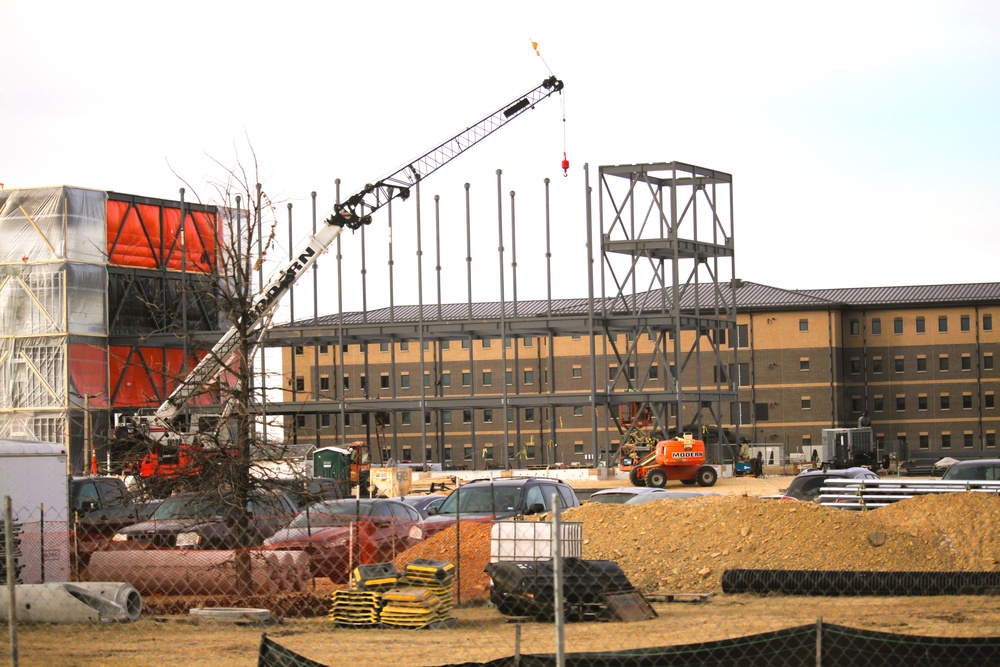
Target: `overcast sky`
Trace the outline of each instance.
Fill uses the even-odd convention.
[[[561,2],[282,2],[211,0],[163,2],[5,0],[0,51],[1,182],[8,188],[65,184],[176,200],[182,178],[205,198],[211,194],[206,184],[224,178],[223,165],[251,162],[252,145],[264,187],[276,201],[293,203],[306,219],[310,191],[317,191],[321,216],[334,202],[333,179],[342,178],[346,194],[380,177],[540,83],[552,71],[565,81],[565,147],[572,165],[569,179],[559,170],[564,144],[563,105],[551,100],[443,169],[423,186],[425,217],[435,194],[460,217],[448,222],[464,238],[462,183],[470,182],[496,215],[496,169],[504,170],[503,190],[540,192],[542,179],[550,176],[555,241],[582,250],[584,166],[680,161],[733,174],[737,277],[788,289],[991,282],[1000,280],[1000,4],[992,0],[814,2],[631,2],[594,4]],[[577,277],[564,270],[555,296],[586,296]],[[368,281],[383,281],[385,272],[369,266]],[[358,237],[344,234],[345,255]]]

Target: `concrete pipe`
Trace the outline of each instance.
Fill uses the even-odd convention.
[[[17,585],[15,590],[17,618],[18,622],[61,623],[70,623],[104,621],[134,621],[139,618],[142,608],[141,596],[130,583],[73,582],[43,584]],[[9,613],[9,598],[5,595],[0,595],[0,616],[7,618]]]

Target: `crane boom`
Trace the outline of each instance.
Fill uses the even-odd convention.
[[[238,323],[234,324],[157,409],[154,417],[164,422],[171,422],[194,396],[203,391],[228,364],[239,346],[240,340],[245,338],[256,341],[281,300],[298,280],[318,259],[345,228],[356,229],[371,222],[372,215],[394,198],[407,199],[412,187],[538,103],[563,89],[564,83],[552,75],[534,88],[388,175],[370,184],[334,207],[334,211],[325,221],[325,225],[303,243],[269,283],[261,291]]]

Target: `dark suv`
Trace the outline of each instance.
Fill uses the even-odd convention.
[[[978,481],[1000,481],[1000,459],[982,459],[962,461],[952,464],[942,476],[941,480]]]
[[[795,500],[818,501],[820,490],[831,478],[842,479],[876,480],[881,478],[869,469],[862,467],[854,467],[845,469],[831,469],[827,470],[815,469],[804,471],[793,478],[789,486],[779,497],[784,500]]]
[[[475,480],[454,489],[436,510],[425,521],[425,537],[446,527],[458,520],[474,520],[485,521],[544,513],[552,510],[553,494],[562,508],[577,507],[581,504],[572,487],[562,480],[539,477],[508,478]]]

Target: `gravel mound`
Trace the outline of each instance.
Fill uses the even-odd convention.
[[[615,560],[636,587],[646,592],[720,593],[723,570],[734,568],[841,570],[985,571],[1000,570],[1000,497],[981,493],[950,493],[917,497],[872,511],[856,512],[809,503],[733,495],[657,501],[638,505],[587,504],[563,513],[564,520],[582,522],[584,559]]]

